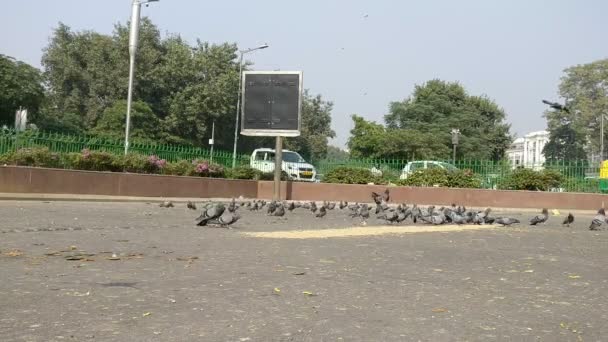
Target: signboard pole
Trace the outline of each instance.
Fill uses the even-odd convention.
[[[278,201],[280,200],[280,189],[282,169],[282,139],[281,135],[276,137],[275,156],[274,182],[273,200]]]

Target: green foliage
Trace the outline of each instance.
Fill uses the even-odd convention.
[[[160,122],[151,109],[145,102],[137,101],[132,104],[131,115],[131,123],[130,138],[133,140],[139,140],[144,141],[157,140],[159,136],[159,128]],[[97,135],[115,139],[124,139],[127,104],[126,100],[119,100],[112,106],[106,109],[101,116],[92,132]]]
[[[546,113],[550,131],[552,132],[566,121],[572,124],[578,146],[588,145],[594,151],[599,151],[601,124],[601,113],[608,114],[608,58],[589,63],[570,67],[565,70],[559,86],[559,93],[561,97],[567,100],[566,105],[569,109],[569,113],[552,111]]]
[[[420,186],[429,187],[434,186],[460,188],[481,188],[481,181],[471,170],[449,170],[437,168],[430,168],[416,171],[410,175],[404,180],[400,180],[397,184],[405,186]]]
[[[195,165],[191,161],[183,160],[177,161],[179,162],[168,163],[166,167],[164,168],[163,173],[167,175],[182,176],[195,176]]]
[[[40,147],[33,148],[25,148],[0,156],[0,164],[24,166],[43,167],[55,168],[62,167],[65,160],[63,156],[57,153],[50,152],[48,148]]]
[[[531,169],[523,168],[516,169],[503,180],[499,185],[501,189],[516,190],[547,191],[553,188],[558,188],[564,180],[563,174],[555,170],[549,170],[535,171]]]
[[[329,145],[327,147],[327,154],[326,158],[329,160],[335,160],[333,161],[342,160],[346,160],[350,158],[350,154],[346,151],[342,149],[335,146]]]
[[[23,62],[17,61],[10,57],[0,54],[0,126],[5,125],[13,127],[15,118],[15,112],[21,107],[28,109],[28,120],[35,118],[39,108],[44,99],[44,89],[42,85],[42,78],[39,70]]]
[[[468,158],[497,160],[502,158],[511,141],[509,133],[509,125],[505,123],[505,113],[489,98],[469,95],[459,83],[450,83],[438,80],[432,80],[421,86],[417,86],[412,96],[404,101],[391,103],[389,114],[385,116],[386,127],[376,123],[366,121],[361,117],[353,116],[354,125],[348,144],[353,158],[445,159],[450,158],[452,148],[450,131],[454,128],[460,129],[461,133],[457,155]]]
[[[354,184],[365,184],[372,183],[377,181],[377,177],[373,176],[372,172],[368,169],[363,168],[345,167],[338,167],[326,173],[323,179],[324,182],[331,183]]]
[[[81,170],[96,171],[110,171],[115,172],[122,171],[122,167],[120,164],[120,158],[113,154],[106,152],[90,151],[86,149],[72,161],[75,163],[71,166],[75,169]]]
[[[231,169],[226,170],[226,176],[227,178],[236,179],[259,179],[261,175],[261,172],[248,166],[238,166],[237,168]]]

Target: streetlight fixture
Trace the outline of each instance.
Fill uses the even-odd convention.
[[[254,51],[268,48],[269,46],[268,44],[264,44],[257,47],[239,51],[240,55],[239,62],[239,80],[237,98],[237,104],[236,109],[235,122],[234,141],[233,148],[232,167],[234,168],[236,165],[237,141],[238,141],[239,112],[240,106],[242,86],[242,76],[243,60],[243,56],[248,53],[254,52]]]
[[[133,82],[135,66],[135,60],[138,44],[139,28],[141,5],[144,4],[148,7],[150,2],[157,2],[160,0],[133,0],[132,5],[132,10],[130,27],[129,46],[130,61],[127,106],[125,130],[125,156],[128,152],[129,144],[130,118],[132,103]]]
[[[459,142],[459,136],[461,133],[459,129],[452,129],[451,132],[453,148],[453,163],[455,166],[456,154],[456,149]]]

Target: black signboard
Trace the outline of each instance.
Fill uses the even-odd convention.
[[[302,72],[267,72],[253,71],[243,73],[242,116],[241,134],[246,135],[269,136],[300,136],[300,119],[302,76]]]

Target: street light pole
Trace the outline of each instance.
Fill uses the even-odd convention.
[[[139,31],[139,26],[141,6],[143,4],[147,4],[151,2],[155,2],[160,0],[133,0],[132,5],[132,10],[130,27],[129,48],[130,59],[128,91],[127,106],[125,129],[125,156],[128,152],[129,144],[130,118],[132,103],[132,97],[135,66],[135,59],[137,50]]]
[[[258,50],[264,49],[270,47],[266,44],[265,44],[258,47],[239,51],[240,55],[239,62],[239,80],[237,98],[237,102],[235,118],[234,142],[233,147],[232,167],[235,168],[236,164],[236,159],[238,136],[239,118],[240,110],[239,112],[240,107],[242,87],[242,79],[243,59],[244,55],[251,52]]]

